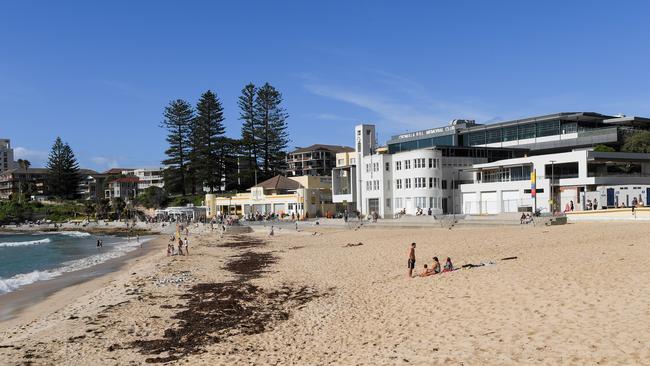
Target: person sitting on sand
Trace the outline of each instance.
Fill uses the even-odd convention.
[[[450,258],[451,257],[447,257],[446,262],[445,264],[442,272],[450,272],[454,270],[452,262]]]
[[[432,274],[437,274],[441,273],[441,266],[438,257],[433,257],[432,272]]]
[[[428,265],[426,264],[425,263],[422,271],[419,275],[420,277],[424,277],[432,275],[433,273],[434,272],[429,269],[428,270]]]

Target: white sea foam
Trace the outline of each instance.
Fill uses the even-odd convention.
[[[118,242],[111,246],[110,250],[84,258],[63,263],[61,267],[55,269],[43,271],[36,271],[24,274],[19,274],[7,279],[0,278],[0,294],[10,292],[22,286],[30,284],[37,281],[46,280],[56,277],[64,273],[86,269],[109,260],[120,257],[138,248],[141,244],[133,240],[129,242]],[[140,242],[145,243],[153,238],[141,238]]]
[[[91,235],[90,233],[77,231],[61,231],[55,233],[58,234],[66,236],[79,238],[82,237],[90,237]]]
[[[33,245],[49,243],[51,242],[51,238],[44,238],[46,239],[34,240],[30,241],[10,242],[0,242],[0,247],[9,247],[22,246]]]
[[[19,274],[7,279],[0,278],[0,294],[2,294],[13,291],[18,288],[25,285],[33,283],[37,281],[46,280],[53,278],[60,275],[60,272],[52,271],[34,271],[32,272],[23,274]]]

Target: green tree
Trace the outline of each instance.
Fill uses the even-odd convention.
[[[117,197],[112,200],[111,205],[114,211],[118,217],[118,221],[121,220],[122,216],[126,209],[126,203],[123,198],[119,197]]]
[[[79,167],[74,154],[70,146],[62,141],[58,136],[51,149],[46,167],[49,171],[48,185],[51,193],[56,196],[63,198],[73,198],[77,192],[78,185],[81,179],[79,172]]]
[[[161,187],[151,186],[144,190],[136,199],[138,203],[147,208],[152,209],[150,208],[159,209],[164,207],[168,200],[168,197],[166,193]]]
[[[259,124],[258,134],[259,138],[259,145],[262,162],[263,171],[266,178],[281,172],[285,165],[285,152],[288,142],[287,125],[286,120],[289,116],[281,105],[282,101],[282,94],[267,82],[262,87],[258,89],[255,105],[255,118]]]
[[[626,152],[649,153],[650,151],[650,131],[639,131],[630,135],[626,138],[621,150]]]
[[[240,174],[249,186],[255,179],[255,175],[258,168],[259,144],[260,138],[259,127],[259,121],[257,121],[255,111],[257,88],[253,83],[249,83],[242,89],[240,97],[238,99],[238,104],[240,111],[240,120],[242,121],[240,147],[246,159],[246,170]]]
[[[229,149],[225,146],[229,143],[224,136],[225,132],[223,107],[219,99],[212,91],[209,90],[201,95],[196,107],[197,114],[192,132],[193,140],[198,143],[193,155],[193,165],[197,172],[197,176],[201,184],[208,187],[211,193],[217,188],[221,186],[222,179],[225,174],[225,163]]]
[[[28,170],[31,165],[31,161],[24,159],[19,159],[18,158],[17,163],[20,168],[24,170],[25,176],[21,179],[20,180],[19,185],[19,189],[21,197],[21,199],[23,199],[25,195],[29,193],[30,189],[29,179],[29,175]]]
[[[177,193],[186,194],[187,182],[187,168],[189,147],[190,131],[191,124],[194,117],[194,112],[191,105],[188,102],[178,99],[169,103],[164,112],[164,119],[161,126],[167,130],[168,134],[166,139],[170,147],[165,152],[168,158],[162,162],[165,166],[164,176],[165,184],[169,191],[173,193]]]
[[[86,218],[89,223],[90,221],[90,216],[94,214],[96,212],[95,205],[94,203],[90,201],[86,201],[85,203],[84,201],[84,213],[86,214]]]
[[[612,147],[605,145],[601,144],[594,146],[594,151],[599,152],[615,152],[616,150]]]
[[[109,199],[105,198],[96,201],[95,206],[95,212],[96,218],[105,218],[108,216],[110,203]]]

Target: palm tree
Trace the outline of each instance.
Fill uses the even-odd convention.
[[[20,197],[19,201],[22,201],[23,191],[23,185],[24,185],[28,184],[29,180],[28,174],[28,170],[31,165],[31,161],[24,159],[18,159],[17,162],[20,168],[24,170],[25,171],[25,175],[24,182],[19,181],[19,185]]]

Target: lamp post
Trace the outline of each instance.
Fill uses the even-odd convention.
[[[550,191],[549,195],[551,204],[551,213],[554,214],[555,212],[555,208],[554,191],[553,186],[554,188],[554,166],[555,160],[550,160],[551,164],[551,177],[550,186],[549,184]]]

